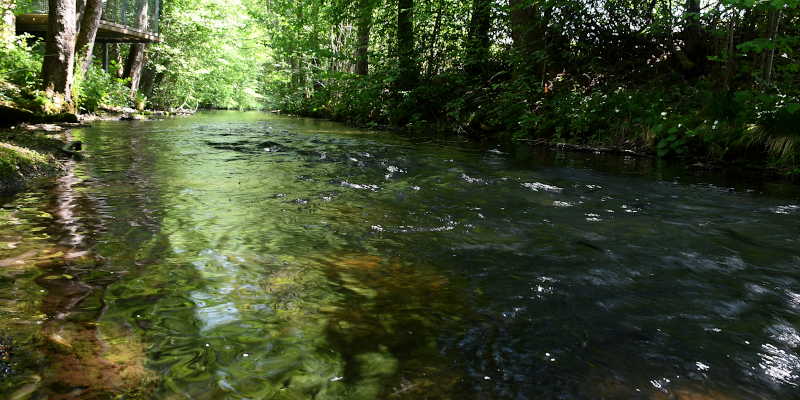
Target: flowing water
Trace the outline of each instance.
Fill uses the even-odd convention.
[[[721,175],[669,171],[645,160],[418,140],[349,129],[332,123],[255,113],[220,112],[162,121],[101,123],[72,133],[84,142],[88,158],[74,166],[73,174],[2,201],[0,220],[0,397],[16,399],[800,399],[800,190],[791,184],[731,180]]]

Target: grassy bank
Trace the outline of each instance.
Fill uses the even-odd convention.
[[[7,193],[21,190],[37,178],[53,176],[57,175],[64,171],[64,159],[70,156],[69,151],[64,150],[68,143],[68,132],[55,125],[26,125],[10,130],[0,130],[0,193]]]

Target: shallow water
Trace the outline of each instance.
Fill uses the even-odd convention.
[[[76,165],[74,175],[3,201],[0,232],[0,340],[12,352],[0,364],[0,393],[31,398],[97,399],[117,396],[162,399],[539,399],[551,398],[732,399],[800,399],[800,192],[796,186],[669,169],[644,160],[407,139],[345,128],[333,123],[255,113],[220,112],[162,121],[101,123],[73,134],[84,141],[88,159]]]

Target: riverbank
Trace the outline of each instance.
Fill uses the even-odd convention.
[[[100,121],[126,121],[160,119],[168,117],[192,115],[194,112],[182,111],[138,110],[130,108],[116,107],[103,107],[92,113],[78,115],[70,114],[47,115],[32,111],[26,106],[17,102],[5,101],[0,104],[0,114],[3,118],[3,123],[7,128],[0,127],[0,193],[22,190],[33,180],[43,177],[56,176],[65,171],[64,160],[72,158],[79,158],[80,142],[73,142],[70,132],[71,128],[86,127],[89,122]]]
[[[13,128],[0,131],[0,193],[6,193],[21,190],[38,178],[57,176],[66,170],[65,161],[70,158],[78,157],[79,143],[73,143],[69,128],[82,125],[80,124],[42,124],[34,125],[24,124]]]
[[[637,154],[682,164],[724,168],[730,166],[762,170],[766,173],[792,177],[800,176],[800,139],[795,128],[800,121],[800,101],[797,96],[778,93],[763,93],[753,89],[721,92],[708,81],[675,83],[668,80],[643,82],[609,81],[603,84],[564,74],[544,84],[511,76],[499,76],[492,82],[466,82],[455,77],[427,81],[410,91],[393,95],[391,86],[382,86],[379,79],[348,81],[333,89],[321,88],[303,99],[289,99],[279,106],[289,114],[326,118],[368,128],[388,127],[411,133],[457,135],[480,141],[498,142],[523,142],[543,146],[590,151],[610,151],[626,155]]]

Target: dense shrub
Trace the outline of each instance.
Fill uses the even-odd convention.
[[[42,57],[39,51],[34,51],[36,47],[40,46],[39,41],[32,45],[27,44],[29,36],[21,36],[12,41],[0,41],[0,81],[4,81],[12,83],[19,86],[30,87],[38,86],[40,80],[40,76],[42,64]]]
[[[79,80],[76,91],[79,107],[85,111],[93,112],[102,106],[111,107],[125,107],[130,105],[130,90],[127,79],[120,79],[108,73],[101,68],[93,66],[89,70],[87,74]]]

